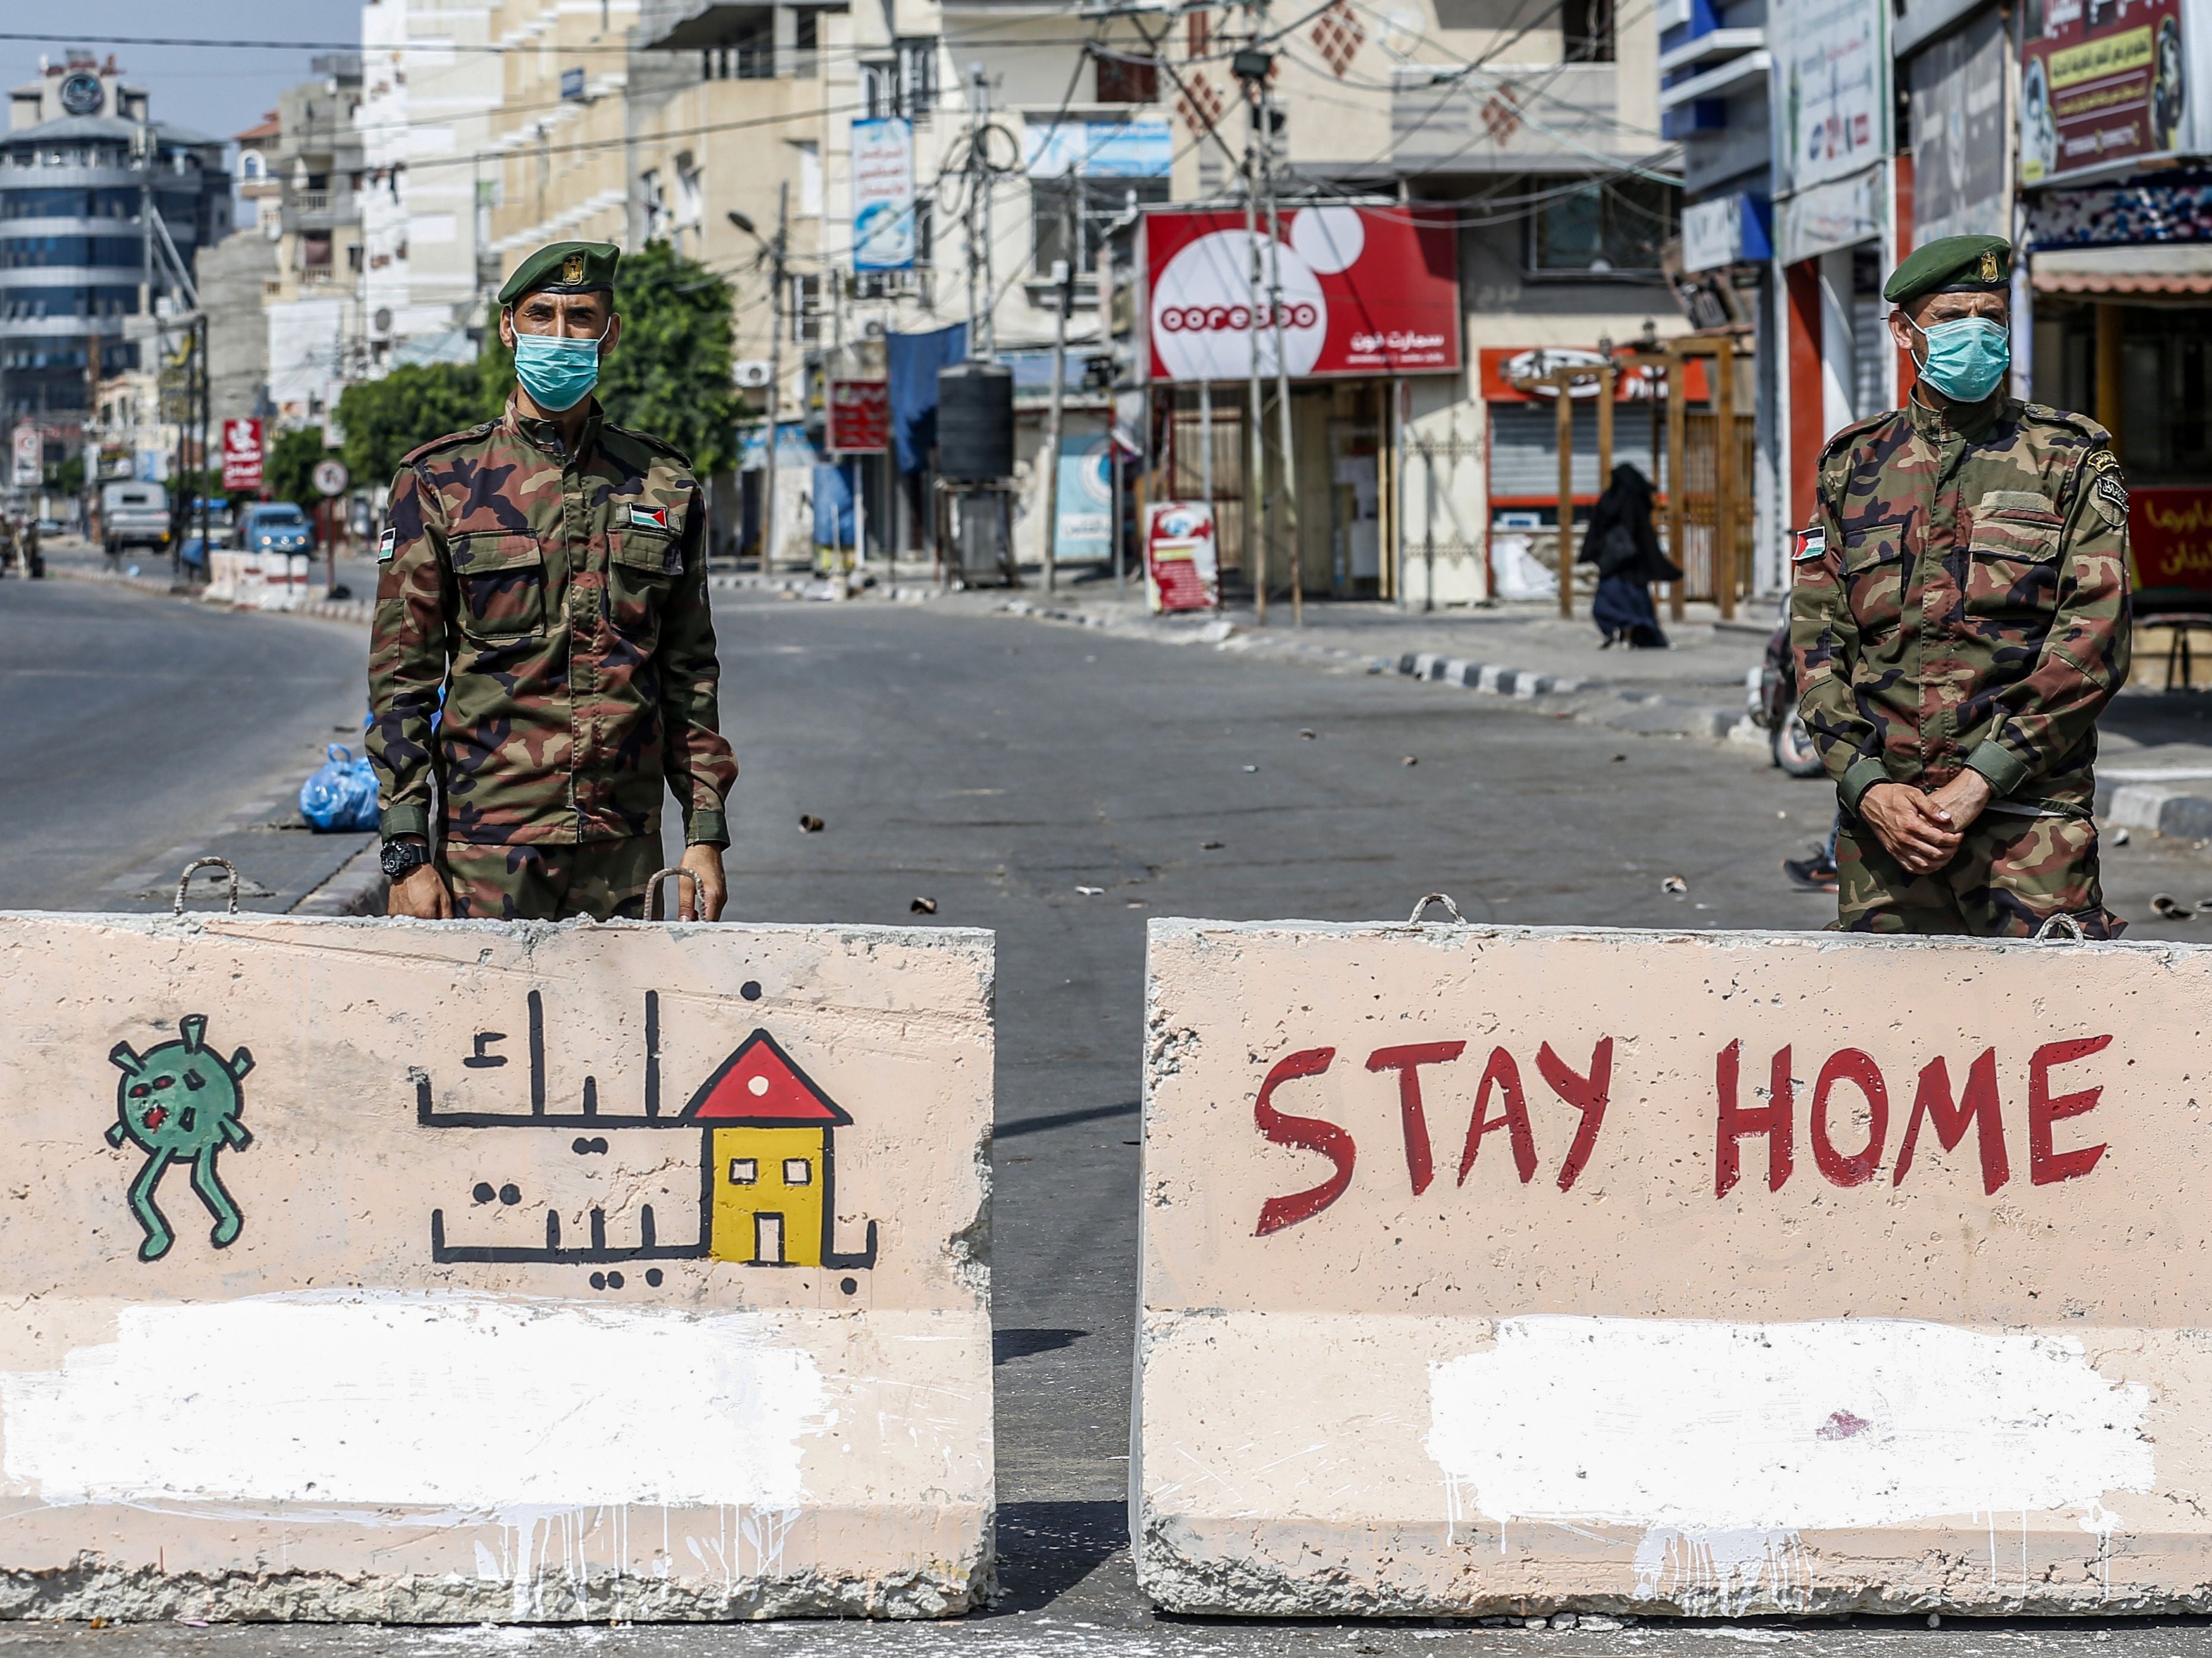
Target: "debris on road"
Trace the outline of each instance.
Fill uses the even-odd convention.
[[[1102,887],[1083,884],[1079,884],[1075,890],[1080,896],[1101,896],[1104,890]]]
[[[799,818],[799,825],[803,831],[811,834],[821,832],[825,827],[823,818],[811,814],[805,814]]]
[[[2168,893],[2154,894],[2150,901],[2150,906],[2154,913],[2162,918],[2171,920],[2189,920],[2193,918],[2194,911],[2177,902]]]
[[[1260,769],[1256,764],[1244,764],[1242,768],[1244,773],[1250,774],[1255,773]]]
[[[910,901],[909,913],[919,914],[936,914],[939,908],[936,899],[926,896],[916,896]]]
[[[2131,838],[2130,831],[2125,826],[2113,829],[2111,838],[2111,843],[2116,847],[2124,847],[2130,845]]]
[[[1612,762],[1625,762],[1626,756],[1623,753],[1615,753],[1611,757]]]
[[[1413,767],[1419,764],[1418,756],[1409,755],[1402,756],[1401,764],[1407,767]]]
[[[1301,739],[1309,740],[1315,740],[1318,735],[1313,729],[1301,728],[1297,734]]]
[[[1218,840],[1209,840],[1201,842],[1201,851],[1208,851],[1222,849],[1224,843]]]
[[[1663,878],[1662,884],[1662,892],[1678,897],[1686,895],[1688,888],[1685,878],[1678,875],[1671,875]]]

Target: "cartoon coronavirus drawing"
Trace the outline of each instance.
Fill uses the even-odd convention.
[[[138,1257],[148,1263],[162,1258],[173,1243],[173,1233],[153,1200],[155,1191],[171,1163],[189,1159],[191,1187],[215,1220],[210,1240],[218,1249],[234,1242],[242,1230],[242,1216],[219,1178],[216,1158],[225,1146],[244,1150],[252,1139],[239,1120],[243,1103],[240,1084],[255,1061],[242,1046],[227,1061],[204,1046],[207,1016],[194,1013],[179,1020],[181,1041],[162,1043],[141,1056],[127,1042],[116,1043],[108,1058],[125,1073],[117,1090],[118,1121],[105,1132],[107,1142],[119,1150],[127,1139],[146,1152],[146,1161],[128,1191],[130,1207],[146,1234]]]

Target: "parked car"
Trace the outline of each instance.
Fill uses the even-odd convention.
[[[236,544],[240,550],[249,553],[307,553],[314,548],[313,529],[301,509],[292,502],[250,504],[245,510],[236,529]]]
[[[104,551],[111,557],[118,556],[125,549],[133,546],[167,550],[172,541],[171,512],[167,495],[161,484],[137,482],[115,482],[104,485],[101,491],[101,525]]]

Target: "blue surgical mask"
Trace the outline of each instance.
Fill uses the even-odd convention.
[[[1972,317],[1934,324],[1921,331],[1926,343],[1925,356],[1917,363],[1923,379],[1944,395],[1960,403],[1979,403],[1995,390],[2009,367],[2009,333],[2004,326],[1986,318]]]
[[[599,372],[599,340],[517,332],[515,343],[516,372],[520,384],[540,408],[555,413],[568,410],[592,391]]]

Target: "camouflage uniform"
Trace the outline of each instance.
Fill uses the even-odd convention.
[[[1798,537],[1790,616],[1803,715],[1845,809],[1838,841],[1839,926],[1850,931],[2024,936],[2053,914],[2073,914],[2093,937],[2114,936],[2123,925],[2102,908],[2093,815],[2096,717],[2127,677],[2130,628],[2125,490],[2106,430],[2081,416],[1996,397],[1939,413],[1918,401],[1839,432],[1821,458],[1815,522]],[[1984,774],[1994,795],[1946,870],[1915,878],[1894,861],[1856,812],[1866,788],[1889,780],[1933,792],[1969,767]]]
[[[574,454],[565,454],[553,422],[520,416],[513,397],[501,419],[425,445],[405,458],[391,491],[371,647],[369,755],[380,780],[384,835],[429,835],[434,774],[445,808],[441,862],[460,915],[538,918],[638,913],[644,880],[660,864],[659,817],[663,780],[682,805],[687,844],[727,845],[724,806],[737,767],[718,726],[716,646],[705,587],[703,495],[684,456],[656,438],[606,424],[594,405]]]

